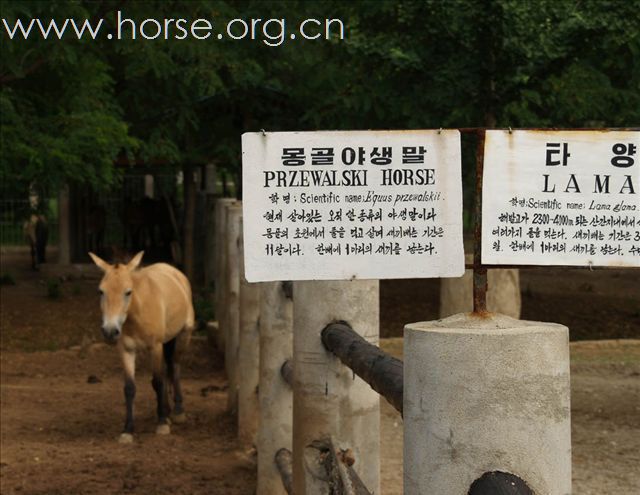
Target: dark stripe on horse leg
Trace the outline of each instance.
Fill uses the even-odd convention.
[[[168,398],[171,386],[173,387],[174,393],[174,412],[179,415],[182,411],[182,401],[181,394],[176,389],[176,343],[176,338],[175,338],[163,344],[163,352],[166,368],[167,377],[168,379],[166,383],[167,389],[166,394],[168,403]]]
[[[175,338],[163,344],[163,354],[169,379],[169,380],[173,380],[173,375],[175,356],[176,342],[176,338]]]
[[[175,362],[174,365],[173,381],[174,401],[174,413],[177,415],[184,413],[183,404],[183,400],[180,381],[180,366],[178,362]]]
[[[175,339],[175,351],[173,357],[173,378],[174,400],[174,407],[176,416],[184,413],[183,403],[183,399],[180,380],[181,380],[181,370],[180,361],[185,352],[189,342],[191,330],[185,327],[179,335]]]
[[[167,399],[166,383],[163,376],[154,373],[151,383],[156,394],[157,402],[157,406],[158,424],[166,424],[170,411]]]

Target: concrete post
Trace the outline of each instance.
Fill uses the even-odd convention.
[[[518,319],[521,313],[521,298],[519,276],[519,269],[489,269],[487,275],[488,279],[487,306],[488,311],[503,314]],[[440,280],[440,318],[444,318],[455,314],[473,311],[473,270],[465,270],[463,277],[457,278],[444,278]],[[466,263],[471,263],[474,258],[470,255],[466,255]]]
[[[70,220],[69,189],[68,185],[63,185],[60,190],[58,196],[58,264],[70,264],[71,260],[70,233]]]
[[[571,493],[570,387],[568,329],[560,324],[520,321],[500,314],[482,318],[467,314],[459,314],[442,320],[410,324],[404,328],[404,494],[409,495],[436,494],[466,494],[473,482],[487,472],[501,471],[521,477],[536,494],[567,495]]]
[[[146,174],[144,177],[144,192],[145,196],[150,198],[154,198],[155,194],[155,189],[154,176],[150,174]]]
[[[259,418],[259,403],[258,394],[260,353],[259,348],[260,339],[259,330],[261,284],[247,282],[245,278],[244,261],[243,232],[241,228],[239,245],[240,253],[240,312],[239,345],[237,366],[238,370],[238,434],[241,445],[247,448],[255,447]]]
[[[227,207],[232,204],[237,200],[230,198],[221,198],[216,201],[215,220],[216,235],[215,270],[216,275],[215,292],[215,313],[218,324],[218,330],[215,339],[217,348],[221,351],[225,351],[225,341],[226,307],[225,300],[227,276],[226,244],[227,234],[226,219],[227,221]]]
[[[286,495],[275,460],[275,456],[279,449],[284,448],[290,451],[292,447],[292,409],[293,395],[290,387],[279,374],[282,364],[293,356],[293,302],[285,292],[283,282],[269,282],[261,284],[260,337],[260,367],[259,388],[260,418],[257,447],[258,455],[257,495]]]
[[[237,365],[240,316],[239,312],[240,278],[239,270],[240,264],[239,245],[242,211],[241,203],[237,202],[227,207],[227,215],[226,224],[227,228],[226,245],[226,277],[224,305],[226,309],[224,325],[222,330],[225,334],[225,367],[229,381],[227,409],[232,412],[237,412],[238,387],[238,370]]]
[[[294,283],[294,388],[293,423],[293,482],[295,495],[314,495],[326,492],[327,486],[321,478],[326,476],[320,468],[316,449],[310,446],[315,441],[331,437],[337,448],[352,449],[355,459],[354,469],[371,492],[380,494],[380,480],[379,395],[324,348],[321,342],[320,333],[327,324],[337,320],[344,320],[370,342],[377,344],[379,336],[379,285],[377,281],[312,281]]]

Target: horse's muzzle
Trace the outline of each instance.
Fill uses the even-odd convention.
[[[121,334],[121,331],[117,328],[107,328],[103,327],[102,332],[104,339],[108,344],[112,344],[112,345],[116,343]]]

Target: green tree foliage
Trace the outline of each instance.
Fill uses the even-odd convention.
[[[630,126],[640,122],[640,3],[636,0],[542,0],[306,1],[176,1],[119,2],[114,0],[83,2],[2,0],[2,17],[8,20],[38,18],[104,19],[113,29],[116,9],[138,22],[145,18],[206,18],[218,26],[232,18],[285,18],[290,29],[305,18],[342,18],[346,27],[347,40],[295,40],[271,48],[260,40],[166,40],[48,39],[10,40],[3,31],[0,53],[0,179],[5,183],[51,187],[70,179],[99,187],[114,184],[118,175],[113,162],[137,159],[176,165],[214,161],[236,175],[240,165],[240,134],[246,130],[278,130],[454,127],[458,126],[565,127]]]
[[[97,186],[113,183],[115,177],[113,163],[118,152],[135,148],[136,140],[130,135],[114,90],[115,83],[106,54],[99,44],[87,39],[63,41],[45,40],[34,36],[26,40],[9,40],[4,33],[0,50],[1,65],[0,74],[0,179],[3,183],[24,191],[31,183],[42,189],[52,189],[68,177]],[[91,18],[101,14],[95,9],[86,8],[76,3],[28,2],[2,2],[2,17],[12,21],[18,18],[26,19],[37,16],[44,18]]]

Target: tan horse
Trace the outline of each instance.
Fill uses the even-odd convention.
[[[174,409],[171,418],[175,423],[184,422],[185,418],[182,401],[179,360],[189,342],[194,323],[194,314],[190,284],[185,276],[175,268],[163,262],[138,269],[144,252],[140,252],[127,264],[109,264],[94,254],[89,253],[94,262],[105,273],[99,285],[102,315],[102,332],[106,341],[117,345],[122,361],[125,373],[124,393],[126,402],[126,422],[119,440],[124,443],[132,443],[134,426],[133,415],[133,403],[136,391],[135,378],[135,368],[136,352],[140,349],[150,349],[153,375],[152,384],[157,396],[158,434],[170,434],[168,388],[172,384],[174,395]]]

